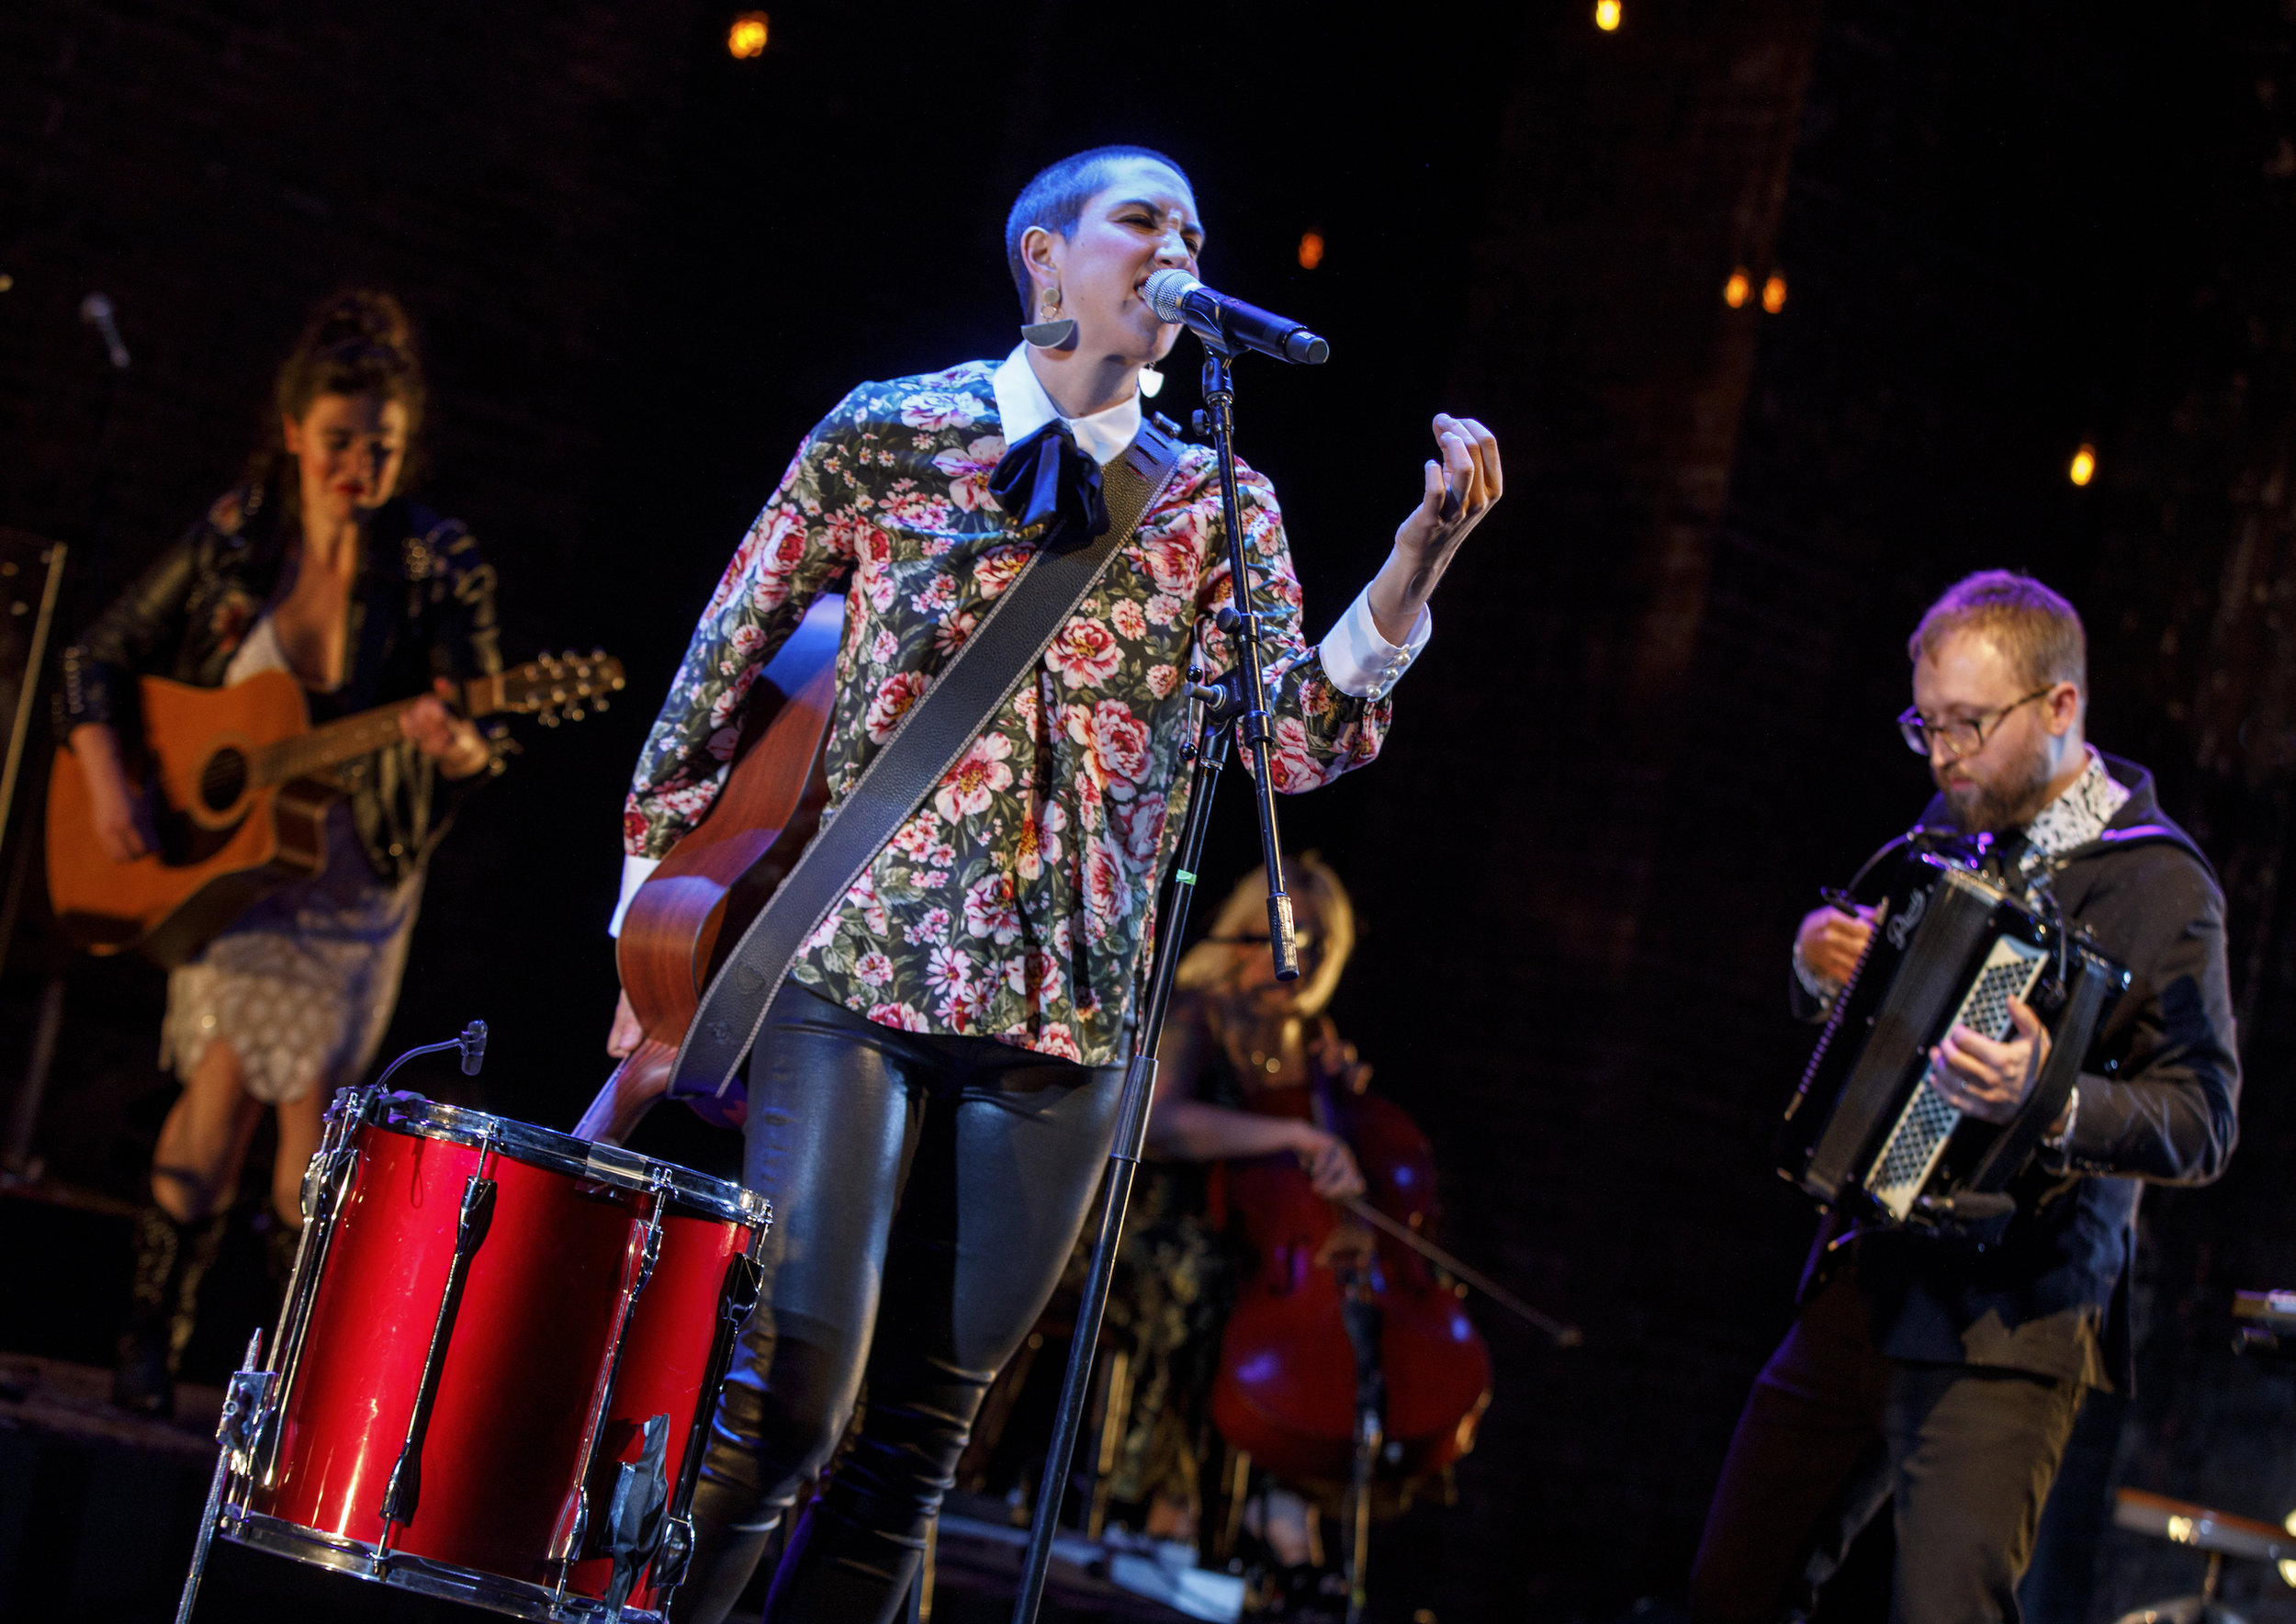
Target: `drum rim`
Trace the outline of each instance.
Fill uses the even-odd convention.
[[[409,1092],[366,1089],[355,1107],[360,1121],[382,1130],[477,1148],[491,1145],[499,1156],[570,1177],[602,1182],[639,1193],[666,1190],[673,1205],[695,1209],[715,1218],[759,1229],[771,1221],[771,1202],[762,1195],[735,1183],[640,1153]]]
[[[598,1624],[633,1624],[661,1619],[660,1613],[625,1607],[617,1616],[599,1598],[570,1591],[561,1595],[551,1587],[401,1551],[383,1551],[373,1544],[239,1507],[226,1507],[216,1531],[219,1537],[254,1550],[396,1588],[533,1620],[593,1619]]]

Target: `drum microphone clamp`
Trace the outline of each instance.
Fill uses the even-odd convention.
[[[393,1060],[377,1079],[374,1088],[380,1088],[400,1067],[414,1058],[452,1049],[460,1050],[462,1072],[467,1076],[476,1076],[480,1072],[488,1034],[484,1021],[474,1020],[467,1025],[463,1032],[456,1038],[410,1049]]]

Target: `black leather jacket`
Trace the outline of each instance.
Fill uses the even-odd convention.
[[[198,686],[220,686],[231,660],[279,588],[289,550],[276,504],[259,485],[228,493],[157,559],[64,651],[56,719],[61,736],[85,722],[112,725],[130,749],[140,734],[137,679],[152,675]],[[434,675],[462,680],[500,671],[493,571],[464,525],[401,498],[377,510],[349,604],[347,670],[339,691],[308,695],[314,724],[427,691]],[[460,787],[451,783],[443,796],[434,766],[407,740],[338,769],[366,853],[379,880],[392,885],[415,873],[444,832]],[[492,768],[500,771],[503,748],[498,727]]]

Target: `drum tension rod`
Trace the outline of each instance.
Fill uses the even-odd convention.
[[[451,1337],[471,1263],[490,1225],[497,1182],[489,1175],[495,1149],[490,1138],[482,1148],[478,1168],[467,1181],[457,1222],[455,1248],[440,1305],[435,1317],[406,1436],[387,1487],[380,1513],[384,1526],[377,1557],[388,1554],[394,1529],[412,1521],[420,1496],[422,1449],[438,1387],[446,1347]]]

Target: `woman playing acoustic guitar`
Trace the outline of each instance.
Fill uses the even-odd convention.
[[[320,307],[276,378],[275,434],[250,475],[139,577],[64,654],[67,744],[84,778],[97,840],[114,863],[133,863],[158,846],[152,807],[141,791],[137,679],[149,675],[214,688],[281,669],[300,679],[316,721],[499,670],[492,573],[463,526],[397,496],[423,407],[424,387],[403,310],[389,295],[351,290]],[[350,795],[329,813],[323,869],[259,899],[170,976],[162,1051],[185,1085],[160,1133],[151,1174],[152,1204],[138,1216],[132,1305],[115,1377],[114,1403],[149,1414],[172,1411],[174,1367],[190,1334],[199,1280],[213,1258],[247,1148],[266,1105],[277,1111],[279,1143],[271,1199],[288,1241],[300,1226],[299,1179],[319,1138],[324,1100],[368,1066],[396,998],[427,856],[444,830],[452,798],[435,781],[470,779],[497,764],[494,742],[433,696],[403,713],[400,743],[340,770]]]

